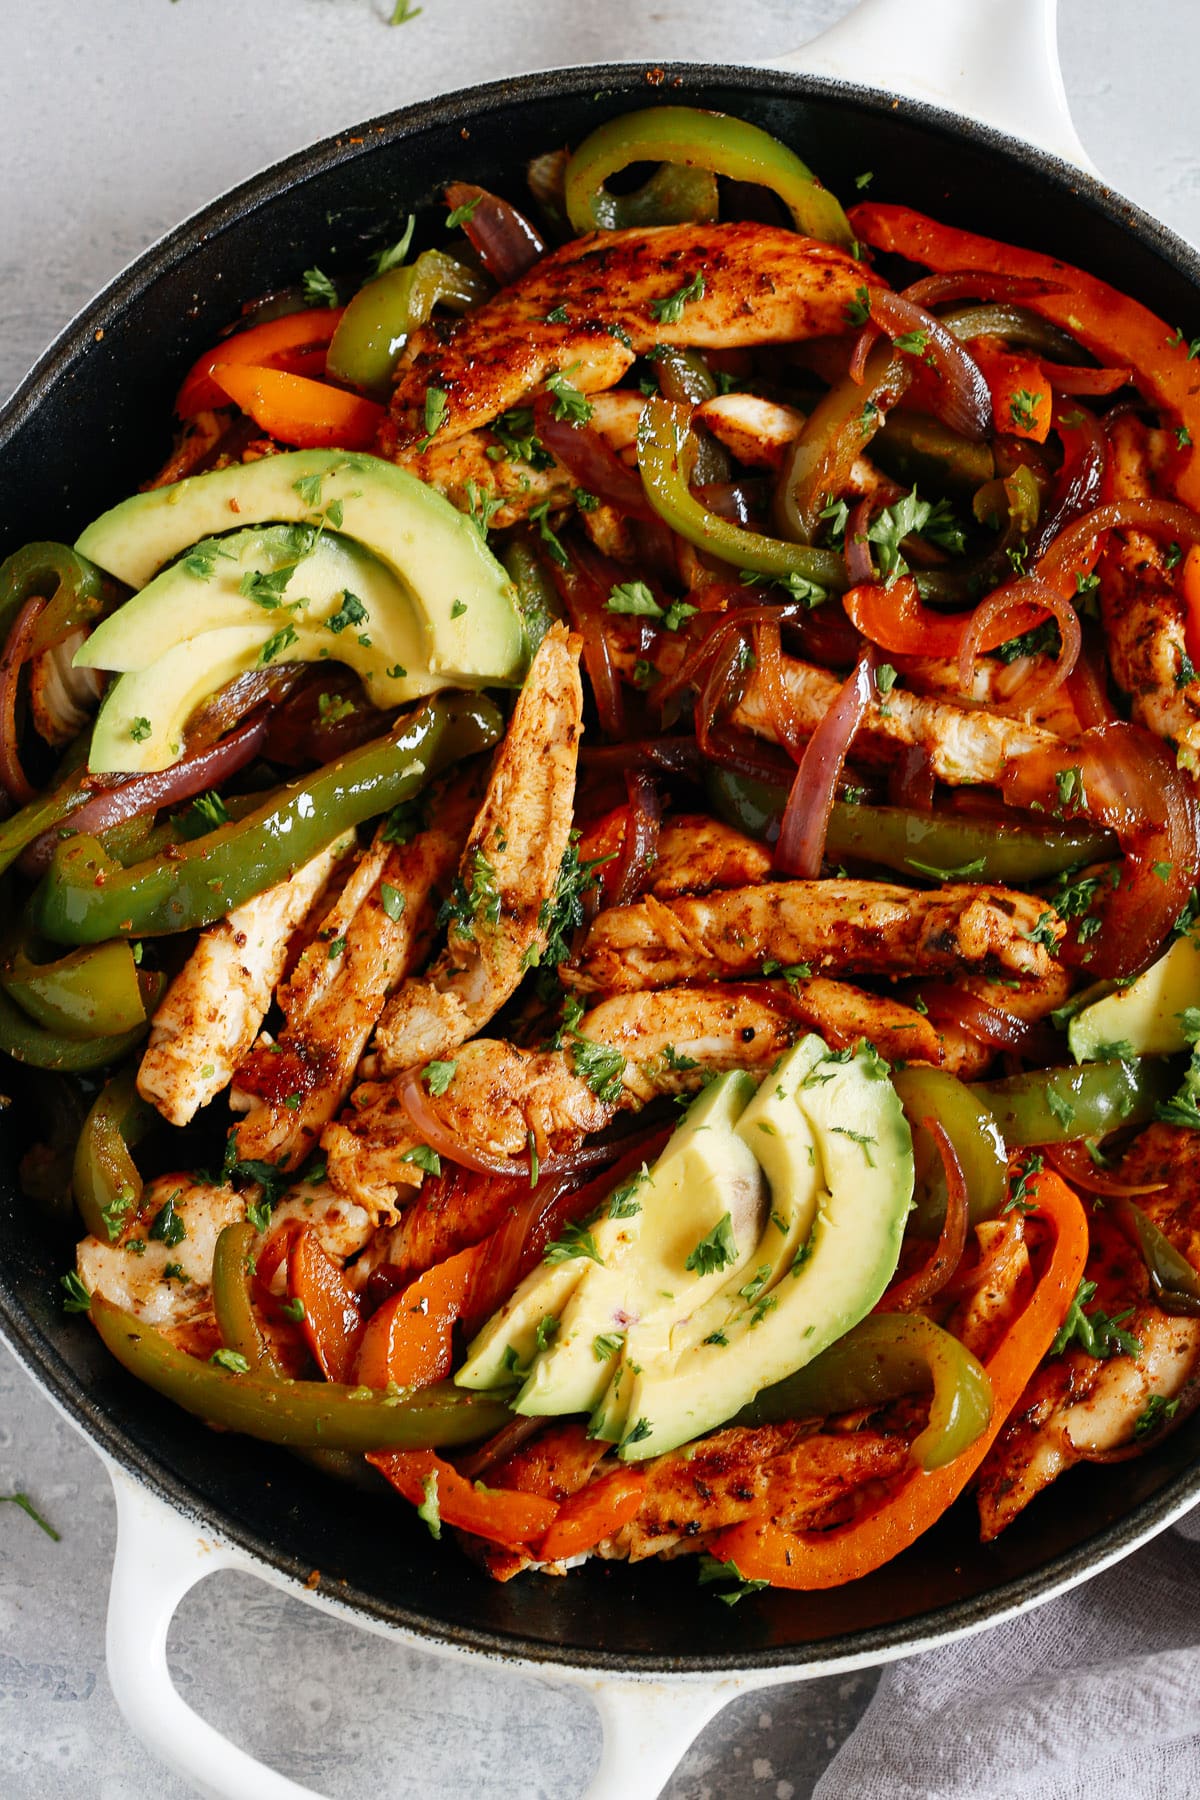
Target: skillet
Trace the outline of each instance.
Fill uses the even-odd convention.
[[[434,1560],[420,1528],[383,1495],[349,1494],[261,1446],[201,1431],[123,1376],[85,1328],[60,1316],[56,1275],[66,1264],[65,1242],[37,1231],[12,1182],[20,1136],[10,1112],[0,1141],[0,1325],[24,1364],[104,1454],[117,1481],[123,1522],[109,1643],[115,1689],[137,1726],[213,1794],[297,1794],[190,1726],[197,1763],[185,1756],[180,1720],[192,1718],[165,1685],[155,1618],[219,1556],[298,1585],[318,1567],[358,1622],[438,1646],[614,1678],[669,1677],[672,1729],[661,1728],[657,1767],[664,1778],[686,1734],[734,1690],[733,1683],[793,1679],[901,1655],[997,1620],[1107,1565],[1168,1522],[1200,1492],[1198,1424],[1140,1463],[1089,1472],[1086,1510],[1069,1478],[985,1552],[966,1508],[888,1569],[834,1594],[753,1597],[716,1620],[689,1567],[588,1568],[562,1583],[539,1577],[496,1588],[449,1548]],[[646,102],[644,67],[575,70],[499,84],[406,110],[282,163],[184,225],[116,281],[47,354],[0,419],[0,519],[13,522],[0,554],[35,536],[64,536],[132,490],[168,447],[165,396],[228,317],[233,297],[290,280],[318,257],[344,267],[392,232],[398,212],[435,206],[440,180],[478,179],[520,201],[528,155],[567,140],[604,118]],[[865,166],[878,172],[873,198],[903,200],[951,220],[1075,259],[1186,326],[1195,313],[1198,269],[1191,252],[1062,162],[922,105],[788,74],[681,66],[664,70],[655,97],[709,105],[755,120],[808,152],[832,187],[852,193],[854,176]],[[604,1792],[656,1792],[652,1758],[632,1778],[612,1753]],[[198,1522],[226,1547],[196,1561]]]

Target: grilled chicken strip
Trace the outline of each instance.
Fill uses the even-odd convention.
[[[873,275],[842,252],[789,231],[746,221],[721,224],[691,224],[591,233],[544,257],[530,272],[457,323],[433,321],[412,337],[378,441],[380,454],[394,459],[425,438],[425,394],[432,386],[446,395],[446,415],[434,441],[450,440],[489,423],[560,370],[577,390],[590,394],[614,386],[636,358],[662,339],[666,328],[654,309],[702,276],[703,291],[686,302],[668,334],[673,345],[726,348],[836,334],[846,330],[845,309]],[[566,310],[566,322],[548,319]]]
[[[1134,718],[1162,737],[1176,741],[1191,756],[1193,767],[1200,767],[1200,686],[1187,653],[1184,602],[1166,565],[1164,544],[1143,532],[1131,531],[1116,537],[1099,565],[1101,610],[1114,678],[1130,698]],[[1166,433],[1151,431],[1134,415],[1115,420],[1111,433],[1112,458],[1110,468],[1114,499],[1156,497],[1156,473],[1165,453]]]
[[[721,821],[702,814],[676,814],[664,822],[659,834],[657,855],[647,889],[662,900],[685,894],[748,886],[768,879],[774,863],[769,848]]]
[[[694,987],[609,998],[584,1015],[562,1051],[525,1051],[499,1040],[477,1039],[459,1051],[450,1085],[437,1098],[421,1090],[420,1107],[433,1113],[442,1129],[490,1156],[522,1157],[532,1140],[539,1157],[574,1146],[581,1135],[601,1130],[620,1111],[638,1107],[660,1094],[688,1093],[701,1086],[706,1076],[733,1068],[768,1068],[804,1030],[816,1029],[839,1048],[867,1036],[886,1058],[942,1062],[942,1041],[928,1020],[909,1007],[837,982],[819,979],[799,984],[764,981],[734,988]],[[405,1104],[404,1095],[414,1072],[390,1081],[362,1081],[352,1095],[350,1108],[323,1135],[330,1181],[365,1207],[389,1214],[403,1186],[420,1186],[424,1169],[411,1158],[429,1134]]]
[[[1091,1452],[1121,1447],[1133,1440],[1135,1427],[1155,1395],[1169,1401],[1200,1366],[1200,1319],[1168,1315],[1152,1302],[1143,1258],[1108,1216],[1094,1210],[1090,1222],[1091,1246],[1085,1275],[1098,1289],[1084,1310],[1122,1316],[1119,1327],[1140,1345],[1137,1355],[1120,1352],[1102,1360],[1077,1347],[1047,1359],[1035,1374],[981,1467],[977,1496],[984,1542],[995,1538],[1039,1492]],[[1194,1156],[1163,1150],[1163,1169],[1188,1168],[1190,1211],[1200,1225]],[[1155,1125],[1144,1135],[1162,1144],[1161,1133],[1187,1139],[1192,1133]],[[1200,1233],[1190,1224],[1185,1238],[1172,1237],[1182,1251],[1200,1242]],[[1182,1209],[1177,1193],[1160,1205],[1169,1217]],[[1138,1200],[1153,1217],[1159,1196],[1145,1195]],[[1154,1152],[1141,1152],[1138,1166],[1149,1161]],[[1154,1176],[1130,1175],[1131,1181]]]
[[[447,1056],[486,1025],[545,951],[553,898],[571,830],[582,707],[578,639],[556,625],[541,642],[515,707],[505,740],[496,755],[486,793],[461,859],[446,947],[424,976],[406,981],[389,999],[374,1039],[382,1072],[390,1073]]]
[[[291,937],[312,913],[334,871],[355,848],[354,833],[347,833],[280,883],[236,908],[227,918],[202,932],[194,950],[158,1007],[137,1078],[138,1092],[175,1126],[185,1125],[225,1088],[259,1032],[286,964]]]
[[[956,973],[963,969],[1041,978],[1051,965],[1042,937],[1060,938],[1064,928],[1036,898],[999,887],[952,885],[920,892],[889,883],[849,880],[773,882],[707,897],[684,897],[665,903],[652,896],[601,912],[591,926],[576,967],[563,967],[563,981],[582,992],[625,992],[688,981],[739,978],[761,973],[764,962],[854,973],[892,975]]]
[[[803,429],[807,416],[796,409],[749,393],[737,392],[715,397],[700,404],[695,410],[694,421],[704,425],[738,460],[750,467],[778,470]],[[882,505],[891,502],[901,491],[865,457],[857,457],[846,478],[846,494],[877,497]]]
[[[251,1108],[236,1130],[239,1159],[270,1161],[278,1167],[295,1168],[302,1162],[346,1097],[365,1046],[393,987],[423,965],[434,943],[438,900],[459,860],[478,798],[477,787],[461,776],[439,789],[429,809],[433,824],[406,844],[389,843],[383,825],[276,998],[287,1022],[277,1041],[262,1037],[234,1077],[236,1090],[253,1097]]]
[[[131,1223],[119,1242],[109,1244],[88,1235],[77,1246],[76,1267],[84,1286],[154,1326],[167,1329],[188,1325],[211,1316],[211,1272],[217,1237],[225,1227],[246,1218],[246,1195],[226,1186],[214,1186],[184,1174],[162,1176],[146,1185],[137,1220]],[[371,1233],[369,1215],[323,1184],[298,1184],[276,1207],[272,1215],[272,1231],[294,1217],[313,1229],[323,1248],[340,1263],[362,1248]],[[168,1199],[185,1232],[171,1245],[148,1235],[148,1227]]]

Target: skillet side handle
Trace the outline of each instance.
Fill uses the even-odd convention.
[[[117,1466],[107,1464],[117,1505],[118,1535],[107,1621],[106,1652],[110,1686],[127,1723],[152,1753],[208,1800],[322,1800],[313,1791],[284,1777],[237,1748],[184,1703],[171,1680],[166,1658],[167,1632],[177,1606],[188,1591],[206,1575],[220,1569],[245,1567],[236,1554],[199,1536],[198,1531],[136,1485]]]
[[[657,1800],[689,1747],[708,1723],[737,1694],[754,1688],[754,1680],[678,1682],[614,1679],[586,1683],[602,1720],[603,1742],[599,1767],[582,1800]]]
[[[773,60],[771,66],[863,84],[953,110],[1030,143],[1087,172],[1096,171],[1077,134],[1070,115],[1058,56],[1056,22],[1057,0],[922,0],[918,8],[909,0],[859,0],[850,13],[799,50]]]

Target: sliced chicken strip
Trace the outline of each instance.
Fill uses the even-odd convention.
[[[478,799],[478,785],[462,775],[431,798],[429,811],[434,823],[406,844],[389,843],[384,825],[277,997],[287,1024],[276,1042],[261,1039],[234,1076],[237,1088],[255,1099],[236,1131],[239,1158],[295,1168],[302,1162],[345,1099],[364,1048],[392,989],[422,966],[434,943],[438,903],[461,854]]]
[[[571,830],[582,707],[578,639],[556,625],[539,646],[492,769],[487,791],[461,860],[446,948],[423,977],[408,980],[390,997],[374,1038],[382,1071],[387,1074],[446,1056],[486,1025],[545,951],[555,890]]]
[[[163,1176],[145,1185],[138,1217],[118,1243],[108,1244],[88,1235],[77,1246],[75,1267],[86,1288],[156,1327],[173,1327],[210,1310],[212,1261],[217,1238],[224,1227],[245,1218],[246,1200],[232,1188],[200,1182],[185,1174]],[[173,1244],[148,1236],[148,1226],[168,1201],[182,1230]]]
[[[773,868],[772,854],[766,846],[718,820],[703,814],[675,814],[664,822],[659,834],[657,856],[647,888],[660,899],[669,899],[681,894],[747,886],[767,879]]]
[[[963,969],[1041,977],[1051,964],[1042,937],[1057,941],[1065,928],[1037,898],[999,887],[955,885],[919,892],[889,883],[832,879],[774,882],[706,897],[682,897],[665,904],[653,896],[601,912],[590,928],[576,967],[562,969],[564,982],[582,992],[623,992],[687,981],[738,978],[761,973],[764,962],[845,972],[890,975],[957,973]]]
[[[839,983],[820,979],[803,983],[760,981],[732,988],[698,987],[612,997],[584,1015],[562,1051],[529,1052],[497,1040],[475,1040],[458,1052],[452,1077],[442,1096],[422,1096],[445,1132],[493,1156],[524,1156],[532,1137],[539,1156],[573,1147],[580,1136],[603,1128],[618,1112],[642,1105],[657,1095],[692,1092],[709,1076],[731,1068],[769,1068],[802,1031],[816,1029],[840,1047],[866,1037],[889,1059],[941,1061],[941,1042],[928,1020],[907,1006]],[[364,1081],[353,1093],[349,1110],[323,1134],[330,1181],[364,1206],[384,1214],[393,1210],[401,1188],[420,1186],[424,1169],[412,1158],[426,1138],[403,1102],[408,1075],[386,1081]],[[581,1039],[591,1052],[577,1062],[575,1047]]]
[[[716,396],[696,407],[695,416],[739,461],[751,467],[778,470],[804,427],[806,416],[798,410],[747,392]],[[879,498],[882,505],[890,502],[898,492],[896,486],[864,457],[858,457],[849,471],[845,491],[849,494]]]
[[[1033,1023],[1046,1019],[1067,1000],[1074,984],[1073,972],[1059,964],[1052,964],[1042,976],[1015,984],[1009,981],[991,981],[981,976],[967,976],[953,984],[981,1001],[1022,1021]],[[997,1052],[994,1047],[946,1020],[940,1020],[937,1027],[944,1058],[942,1066],[964,1078],[981,1075],[995,1059]],[[917,1007],[921,1002],[920,983],[902,990],[906,999]]]
[[[1130,531],[1115,539],[1099,565],[1101,609],[1114,679],[1130,697],[1134,718],[1164,738],[1175,740],[1190,758],[1193,771],[1200,771],[1200,687],[1187,652],[1184,602],[1166,565],[1164,543],[1142,532]],[[1136,416],[1126,415],[1112,424],[1110,472],[1114,499],[1156,497],[1157,473],[1165,451],[1166,433],[1150,431]]]
[[[445,418],[436,440],[454,439],[487,423],[522,400],[557,370],[584,394],[613,387],[634,360],[667,335],[676,346],[721,347],[784,342],[845,331],[847,306],[876,279],[860,264],[833,248],[782,229],[748,222],[689,224],[588,234],[543,258],[524,276],[456,324],[437,320],[413,335],[378,442],[381,455],[394,458],[425,438],[425,393],[432,386],[446,395]],[[697,279],[703,277],[702,293],[682,304],[681,318],[666,326],[654,310]]]
[[[138,1075],[138,1091],[173,1125],[184,1126],[228,1085],[234,1072],[253,1044],[285,967],[292,937],[314,911],[334,871],[356,849],[354,833],[344,834],[283,882],[254,897],[202,933],[193,951],[158,1007]]]
[[[1140,1345],[1137,1356],[1123,1352],[1101,1360],[1076,1347],[1047,1359],[1035,1374],[981,1467],[977,1493],[983,1541],[995,1538],[1039,1492],[1092,1451],[1109,1450],[1131,1442],[1137,1422],[1155,1395],[1169,1401],[1200,1366],[1200,1319],[1168,1316],[1151,1301],[1143,1259],[1108,1216],[1094,1210],[1090,1223],[1091,1244],[1085,1278],[1096,1283],[1096,1293],[1084,1309],[1114,1316],[1131,1309],[1119,1327]],[[1138,1201],[1151,1211],[1155,1195],[1145,1195]],[[1198,1212],[1194,1186],[1189,1194],[1193,1212]]]

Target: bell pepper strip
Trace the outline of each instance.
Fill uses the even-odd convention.
[[[90,1319],[106,1347],[130,1374],[196,1417],[268,1442],[302,1448],[364,1452],[387,1449],[426,1449],[470,1443],[496,1432],[512,1415],[499,1400],[443,1384],[408,1395],[325,1382],[278,1380],[259,1373],[235,1373],[180,1351],[162,1333],[98,1294],[90,1295]]]
[[[157,1118],[152,1108],[138,1097],[132,1072],[125,1072],[107,1083],[90,1108],[76,1146],[72,1170],[72,1195],[86,1229],[102,1243],[118,1243],[136,1218],[144,1186],[131,1152]]]
[[[974,1355],[953,1335],[919,1314],[882,1312],[869,1315],[805,1367],[760,1392],[731,1422],[736,1425],[754,1426],[808,1417],[823,1417],[883,1405],[898,1398],[933,1388],[929,1421],[910,1447],[913,1463],[927,1471],[944,1467],[968,1450],[986,1430],[993,1413],[993,1394],[989,1377]]]
[[[1042,494],[1035,474],[1023,463],[1009,474],[976,490],[971,506],[979,522],[1003,521],[993,546],[978,557],[956,558],[943,565],[922,570],[914,576],[922,597],[935,603],[958,605],[975,602],[1012,577],[1014,559],[1025,554],[1041,513]],[[1072,571],[1069,593],[1074,591],[1074,575]]]
[[[0,989],[0,1049],[18,1061],[34,1067],[65,1073],[91,1072],[121,1061],[144,1037],[147,1029],[146,1022],[119,1035],[82,1038],[49,1030],[35,1022]]]
[[[910,368],[905,358],[894,353],[891,343],[885,339],[870,352],[860,382],[849,375],[833,385],[814,407],[786,458],[775,492],[775,523],[788,540],[811,545],[820,529],[822,513],[831,496],[838,497],[846,490],[854,463],[864,451],[885,418],[910,385]]]
[[[994,452],[989,444],[962,436],[929,414],[903,410],[891,413],[872,439],[872,458],[886,473],[907,487],[951,493],[968,499],[983,485],[993,480],[996,474]]]
[[[371,400],[310,378],[249,364],[218,362],[210,368],[213,383],[266,433],[278,441],[297,448],[337,448],[363,451],[371,446],[386,409]]]
[[[1138,1204],[1129,1197],[1117,1197],[1112,1203],[1118,1221],[1140,1251],[1148,1273],[1156,1304],[1170,1313],[1200,1316],[1200,1273]]]
[[[202,411],[221,407],[229,403],[226,390],[215,382],[213,372],[217,365],[251,365],[304,373],[314,372],[309,354],[315,347],[328,347],[343,315],[342,309],[324,307],[286,314],[232,334],[201,355],[185,377],[175,400],[175,412],[179,418],[190,418]]]
[[[913,577],[904,575],[889,587],[879,583],[861,583],[843,594],[843,606],[852,623],[870,641],[892,654],[957,659],[971,622],[971,615],[945,614],[923,604]],[[983,654],[1044,623],[1050,616],[1046,610],[1028,601],[1018,601],[1000,614],[976,647]]]
[[[484,300],[494,290],[482,274],[438,250],[422,252],[411,265],[393,268],[367,282],[347,305],[329,344],[327,370],[330,375],[372,393],[384,393],[398,359],[412,333],[427,322],[436,305],[442,304],[459,313]]]
[[[856,235],[875,249],[896,253],[935,272],[990,271],[1054,282],[1054,289],[1030,294],[1023,301],[1032,311],[1062,326],[1100,361],[1131,368],[1138,390],[1187,428],[1172,485],[1186,506],[1200,508],[1200,396],[1186,341],[1147,308],[1101,280],[1055,257],[1010,245],[953,227],[901,206],[867,202],[854,207],[849,218]]]
[[[1200,612],[1200,544],[1194,544],[1187,550],[1179,575],[1179,589],[1183,597],[1185,613],[1184,623],[1185,643],[1189,657],[1195,667],[1200,668]]]
[[[675,106],[650,108],[609,120],[590,135],[572,155],[563,174],[567,213],[576,234],[607,226],[614,217],[614,198],[603,188],[607,178],[634,163],[663,161],[770,188],[786,205],[799,232],[850,249],[854,235],[839,201],[815,179],[810,169],[786,145],[752,124],[714,112]]]
[[[1050,432],[1053,412],[1053,393],[1050,381],[1042,365],[1035,357],[1014,353],[987,336],[972,339],[971,353],[989,386],[997,430],[1006,435],[1021,437],[1044,444]]]
[[[354,1376],[359,1347],[365,1328],[359,1300],[341,1271],[323,1249],[311,1228],[305,1226],[292,1238],[288,1260],[288,1285],[290,1298],[303,1308],[300,1323],[306,1341],[325,1377],[331,1382],[349,1383]]]
[[[1097,1138],[1125,1126],[1146,1124],[1153,1119],[1158,1105],[1167,1101],[1176,1086],[1176,1075],[1167,1059],[1149,1058],[1099,1061],[1069,1067],[1033,1070],[987,1083],[972,1084],[970,1091],[988,1107],[1007,1144],[1011,1147]]]
[[[254,1311],[250,1281],[259,1233],[250,1221],[240,1221],[223,1228],[217,1237],[214,1253],[211,1282],[214,1313],[224,1346],[244,1357],[251,1372],[278,1377],[281,1373]]]
[[[19,943],[0,965],[0,987],[39,1024],[62,1035],[84,1039],[125,1034],[144,1025],[153,1011],[163,984],[162,976],[138,968],[131,945],[120,938],[49,962],[33,962]]]
[[[449,1376],[452,1357],[452,1332],[475,1281],[478,1268],[486,1258],[485,1244],[461,1251],[424,1272],[400,1292],[388,1298],[367,1323],[358,1348],[356,1380],[371,1387],[397,1386],[416,1390]]]
[[[690,425],[690,408],[661,398],[650,398],[642,413],[638,433],[638,459],[646,496],[660,517],[686,541],[742,569],[782,576],[795,575],[825,588],[841,591],[848,585],[843,558],[834,551],[766,537],[729,521],[710,511],[692,494],[688,484],[698,447]]]
[[[908,809],[834,802],[826,840],[826,855],[834,862],[859,861],[930,880],[970,879],[1026,886],[1085,863],[1110,858],[1116,853],[1116,837],[1081,821],[1035,829],[1012,821],[946,813],[935,815]],[[711,765],[705,769],[705,789],[716,816],[761,841],[774,842],[789,788]]]
[[[4,635],[22,607],[31,597],[40,596],[48,602],[32,628],[28,649],[31,658],[54,647],[71,634],[94,623],[116,604],[120,590],[114,581],[70,547],[54,542],[36,542],[24,546],[0,564],[0,636]]]
[[[645,1471],[622,1468],[593,1481],[560,1504],[558,1515],[532,1553],[535,1561],[543,1563],[557,1562],[585,1554],[614,1535],[635,1518],[642,1504],[646,1482]]]
[[[824,1532],[792,1532],[767,1519],[751,1519],[720,1534],[708,1548],[721,1561],[733,1560],[744,1579],[767,1581],[772,1586],[809,1590],[838,1586],[867,1574],[898,1555],[938,1520],[974,1475],[1059,1330],[1084,1271],[1088,1252],[1088,1219],[1076,1195],[1053,1174],[1043,1171],[1030,1180],[1028,1196],[1050,1237],[1048,1256],[1025,1306],[1008,1328],[983,1368],[992,1390],[991,1422],[969,1446],[939,1468],[912,1470],[882,1501],[847,1524]]]
[[[1040,356],[1068,363],[1078,356],[1079,346],[1070,335],[1025,308],[1005,301],[995,300],[974,305],[956,307],[940,315],[940,321],[953,336],[965,342],[987,339],[1000,340],[1007,348],[1016,345],[1035,351]],[[997,415],[998,430],[1008,429]]]
[[[916,1173],[914,1207],[909,1227],[922,1236],[939,1233],[946,1213],[947,1189],[944,1161],[924,1121],[933,1117],[948,1135],[967,1185],[969,1224],[999,1216],[1008,1192],[1007,1147],[989,1107],[979,1094],[944,1070],[913,1065],[893,1072],[893,1082],[912,1130]]]
[[[50,870],[31,898],[31,917],[36,931],[58,943],[93,943],[119,935],[158,935],[203,927],[282,880],[348,830],[412,797],[436,774],[462,759],[493,747],[503,733],[495,704],[481,696],[448,693],[435,696],[402,719],[389,735],[364,745],[331,764],[280,789],[243,817],[159,856],[123,869],[104,853],[97,841],[82,834],[60,845]]]
[[[520,538],[514,538],[500,553],[500,558],[516,589],[518,607],[524,631],[527,655],[532,658],[552,624],[563,618],[563,609],[554,584],[547,574],[531,544]]]
[[[454,1467],[426,1449],[368,1454],[367,1461],[377,1468],[402,1496],[421,1509],[435,1536],[440,1536],[441,1525],[452,1525],[513,1550],[524,1549],[533,1540],[543,1538],[557,1516],[556,1502],[512,1489],[489,1488],[466,1479]]]

